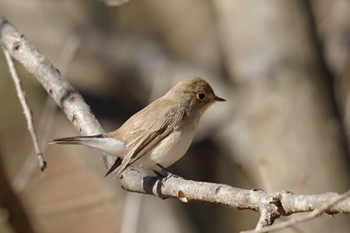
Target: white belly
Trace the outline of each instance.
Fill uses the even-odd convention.
[[[168,167],[180,159],[187,151],[192,141],[193,137],[193,130],[183,129],[182,130],[178,129],[180,130],[174,131],[160,142],[160,144],[153,148],[149,153],[145,155],[137,162],[143,166],[150,168],[156,167],[156,164],[160,164],[164,167]]]

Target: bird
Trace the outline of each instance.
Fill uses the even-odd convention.
[[[225,99],[217,96],[208,82],[198,76],[192,76],[184,79],[174,86],[165,94],[148,105],[133,115],[119,128],[114,131],[101,134],[85,136],[77,136],[54,139],[51,140],[51,144],[75,144],[87,146],[113,155],[117,157],[116,161],[109,169],[105,175],[106,176],[113,172],[119,175],[130,166],[138,166],[152,171],[159,175],[166,176],[167,173],[166,168],[170,166],[184,156],[190,146],[201,117],[204,113],[213,103],[225,101]]]

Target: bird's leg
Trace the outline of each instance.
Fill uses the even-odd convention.
[[[167,170],[165,167],[158,163],[157,164],[157,165],[160,169],[160,171],[154,171],[157,175],[163,178],[167,178],[165,179],[172,177],[177,177],[176,175],[171,173],[168,171]]]
[[[163,178],[167,177],[168,174],[164,174],[163,170],[162,172],[156,171],[158,170],[153,170],[153,171],[158,177]]]
[[[165,182],[170,178],[173,177],[175,178],[178,177],[178,176],[167,171],[166,168],[161,165],[162,164],[157,163],[156,165],[160,168],[160,172],[159,170],[157,171],[158,170],[153,170],[157,175],[157,176],[161,178],[160,182],[159,183],[160,187],[163,187]]]
[[[157,163],[156,165],[157,165],[159,169],[154,169],[153,172],[158,176],[162,178],[164,178],[168,176],[169,174],[169,173],[161,164]]]

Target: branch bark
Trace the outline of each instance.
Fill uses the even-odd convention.
[[[337,198],[340,195],[333,193],[329,193],[314,195],[295,195],[289,192],[266,192],[259,190],[248,190],[236,188],[226,185],[213,183],[193,181],[174,176],[163,178],[148,176],[137,170],[129,169],[122,174],[122,176],[118,177],[123,188],[128,191],[153,195],[163,198],[180,198],[195,201],[202,201],[220,204],[239,210],[244,209],[248,209],[260,212],[262,216],[259,221],[259,227],[272,224],[275,219],[281,216],[290,215],[294,213],[312,211]],[[61,75],[59,71],[12,25],[5,18],[0,17],[0,42],[4,48],[8,50],[12,57],[19,61],[42,85],[49,94],[63,110],[67,117],[82,134],[94,134],[103,132],[102,128],[81,96]],[[327,208],[325,212],[330,214],[341,213],[350,213],[350,199],[348,198]],[[115,159],[113,156],[104,154],[103,156],[105,164],[108,168],[112,165]]]
[[[280,216],[287,216],[295,213],[312,211],[337,198],[339,195],[335,193],[329,193],[309,195],[296,195],[286,191],[278,192],[267,192],[255,189],[251,190],[237,188],[222,184],[187,180],[177,176],[172,176],[164,178],[145,176],[141,171],[130,169],[123,173],[120,179],[121,185],[125,190],[135,192],[153,195],[163,198],[179,198],[180,193],[184,195],[190,201],[202,201],[220,204],[233,208],[237,210],[248,209],[261,212],[267,210],[271,215],[269,216],[273,219]],[[324,211],[329,214],[342,213],[350,213],[350,198],[331,206]]]
[[[337,197],[327,201],[329,202],[322,207],[319,207],[314,210],[306,215],[300,216],[290,219],[287,221],[281,222],[277,224],[265,227],[259,227],[259,226],[254,230],[240,232],[243,233],[263,233],[286,228],[293,225],[310,220],[319,216],[323,213],[330,207],[344,199],[349,197],[350,195],[350,190],[348,190],[348,191],[342,194],[337,196]]]

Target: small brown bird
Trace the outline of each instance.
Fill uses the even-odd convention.
[[[89,136],[81,136],[53,139],[50,143],[63,144],[79,144],[91,147],[108,153],[117,156],[118,158],[112,167],[107,171],[106,176],[115,170],[118,175],[131,165],[136,165],[144,168],[153,170],[156,174],[162,174],[166,173],[165,169],[180,159],[188,150],[201,117],[211,104],[217,101],[226,101],[222,98],[216,96],[212,88],[204,79],[197,77],[191,77],[183,80],[173,87],[163,96],[153,102],[129,118],[121,127],[114,131],[102,134]]]

